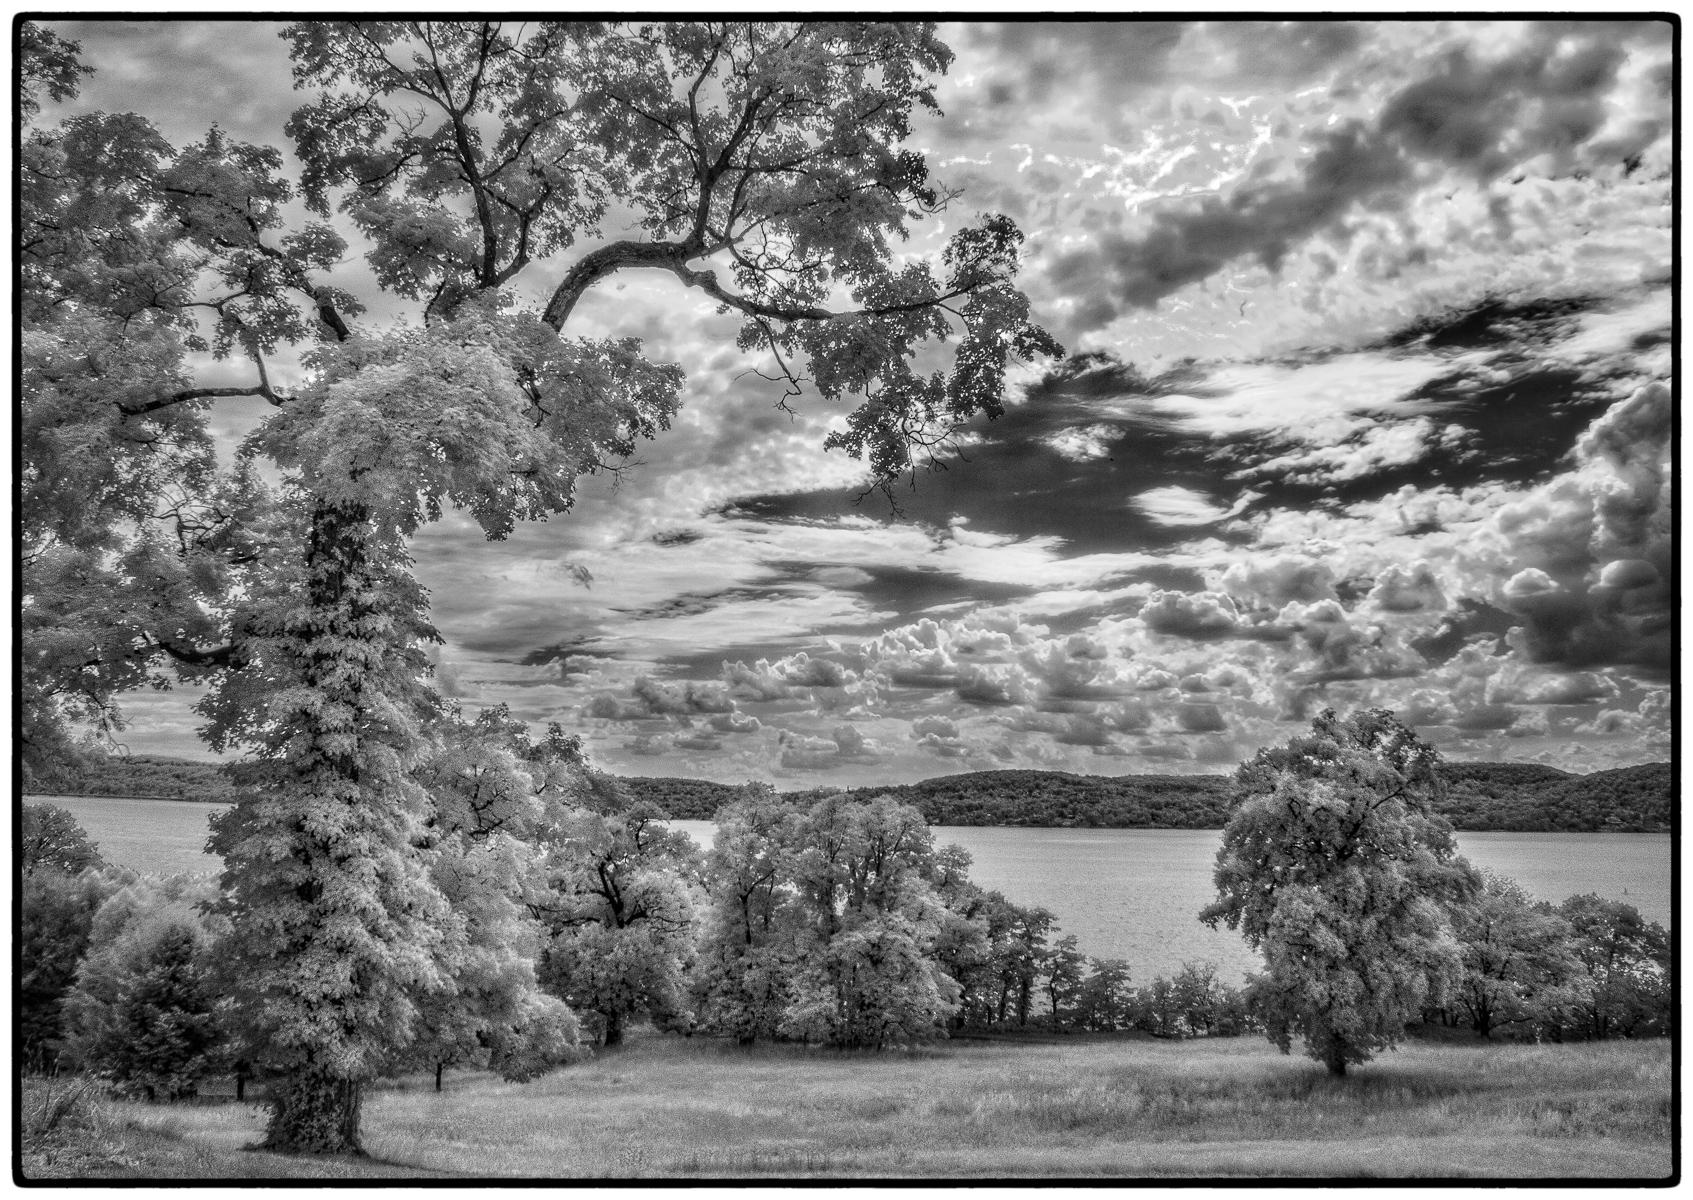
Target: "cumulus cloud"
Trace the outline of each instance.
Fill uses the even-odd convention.
[[[1217,589],[1232,597],[1255,604],[1279,608],[1290,602],[1310,603],[1334,597],[1334,574],[1331,565],[1319,559],[1289,555],[1275,556],[1259,556],[1255,555],[1230,565],[1222,574]]]
[[[1384,613],[1438,613],[1445,609],[1447,602],[1437,576],[1429,563],[1422,561],[1409,566],[1397,564],[1389,565],[1378,575],[1367,597],[1368,604]]]
[[[794,697],[805,689],[846,687],[856,681],[856,676],[840,663],[830,659],[813,657],[806,651],[799,652],[774,660],[759,659],[751,665],[739,660],[724,663],[721,669],[724,682],[735,695],[757,700],[778,700]]]
[[[1141,619],[1154,633],[1196,640],[1209,640],[1235,635],[1239,622],[1239,615],[1230,596],[1210,592],[1188,593],[1160,590],[1155,592],[1140,612]]]
[[[780,763],[785,768],[809,771],[831,770],[858,763],[875,762],[880,756],[880,748],[853,726],[836,726],[829,738],[799,735],[784,731],[779,736],[781,751]]]
[[[1626,666],[1654,675],[1668,672],[1672,618],[1668,583],[1672,553],[1673,482],[1670,469],[1673,399],[1669,387],[1655,382],[1610,407],[1579,439],[1573,452],[1576,468],[1501,509],[1482,542],[1470,551],[1471,566],[1499,563],[1498,603],[1523,621],[1512,637],[1533,662],[1570,667]],[[1503,563],[1518,568],[1506,575]]]
[[[1607,676],[1591,672],[1547,672],[1516,669],[1497,677],[1487,693],[1495,701],[1518,704],[1566,706],[1596,704],[1610,701],[1618,695],[1619,689],[1615,681]]]

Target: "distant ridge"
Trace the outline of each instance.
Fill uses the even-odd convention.
[[[1146,775],[1100,776],[1036,770],[998,770],[940,776],[920,782],[845,789],[855,799],[885,794],[917,807],[931,824],[1048,827],[1215,829],[1227,820],[1228,775]],[[1459,831],[1661,832],[1671,830],[1676,780],[1671,764],[1659,762],[1577,776],[1539,763],[1443,763],[1449,794],[1443,810]],[[159,798],[205,802],[233,802],[237,795],[215,763],[137,754],[90,762],[79,778],[59,784],[57,794]],[[740,787],[701,780],[665,777],[622,777],[617,781],[633,798],[651,801],[678,819],[711,819],[719,806],[739,794]],[[788,794],[812,795],[824,788]]]
[[[920,782],[845,789],[856,799],[885,794],[917,807],[931,824],[1054,827],[1217,829],[1227,821],[1229,775],[1079,775],[1053,771],[999,770],[940,776]],[[1445,763],[1441,768],[1449,789],[1443,811],[1459,831],[1669,832],[1674,804],[1675,780],[1670,763],[1653,763],[1582,775],[1532,763]],[[694,779],[626,776],[619,781],[632,796],[651,801],[680,819],[708,819],[740,790],[735,786]]]

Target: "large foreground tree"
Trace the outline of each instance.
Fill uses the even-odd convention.
[[[433,876],[428,799],[418,780],[443,717],[422,647],[436,637],[408,553],[413,535],[450,505],[468,511],[492,539],[572,504],[577,477],[613,465],[667,425],[682,396],[682,370],[647,359],[637,339],[575,337],[568,323],[588,288],[622,270],[658,270],[742,319],[739,341],[786,390],[855,404],[828,443],[866,459],[871,482],[888,485],[979,413],[997,414],[1009,366],[1057,350],[1014,285],[1020,233],[1002,216],[960,224],[934,262],[894,253],[911,225],[952,201],[904,141],[952,56],[928,24],[845,22],[385,22],[308,21],[287,28],[296,84],[311,94],[286,127],[304,172],[295,186],[276,146],[242,144],[218,130],[176,149],[139,115],[95,113],[44,123],[43,103],[73,95],[82,71],[75,46],[27,22],[18,28],[25,133],[20,152],[23,731],[30,770],[49,770],[71,750],[75,729],[119,730],[123,692],[180,678],[206,682],[206,739],[215,749],[244,752],[243,801],[214,831],[234,934],[228,963],[254,1058],[280,1073],[267,1143],[288,1150],[356,1151],[362,1084],[402,1057],[429,999],[455,987],[453,955],[476,938]],[[231,394],[261,397],[276,408],[230,464],[220,462],[206,419],[211,401]],[[355,240],[381,292],[383,320],[366,319],[349,257]],[[266,366],[280,356],[303,363],[304,384],[285,394]],[[213,358],[244,369],[245,381],[206,383],[197,373]]]
[[[1199,914],[1205,923],[1239,930],[1253,949],[1263,953],[1267,969],[1250,986],[1249,999],[1272,1041],[1287,1053],[1295,1036],[1336,1076],[1402,1038],[1406,1024],[1457,987],[1463,972],[1462,952],[1450,926],[1447,906],[1470,898],[1479,883],[1474,871],[1456,852],[1450,825],[1436,809],[1441,787],[1437,753],[1384,709],[1340,718],[1330,709],[1313,721],[1311,732],[1261,751],[1239,768],[1233,782],[1232,808],[1213,872],[1219,897]]]

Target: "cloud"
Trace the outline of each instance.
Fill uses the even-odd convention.
[[[1189,525],[1210,524],[1232,515],[1232,510],[1214,504],[1201,494],[1186,488],[1171,486],[1144,491],[1131,499],[1134,506],[1153,519],[1167,525]]]
[[[1486,539],[1472,550],[1471,563],[1511,563],[1518,567],[1498,584],[1497,603],[1523,620],[1513,638],[1532,662],[1570,667],[1623,666],[1653,674],[1668,672],[1672,619],[1668,584],[1672,554],[1673,482],[1669,466],[1673,399],[1668,387],[1655,382],[1614,405],[1581,436],[1574,450],[1575,469],[1499,510]]]
[[[1233,636],[1239,627],[1239,616],[1233,601],[1226,595],[1208,592],[1190,594],[1161,590],[1155,592],[1140,612],[1140,618],[1150,630],[1159,634],[1196,640],[1208,640]]]
[[[1570,706],[1594,704],[1613,700],[1619,693],[1617,682],[1607,676],[1590,672],[1559,673],[1523,670],[1519,668],[1500,675],[1489,689],[1488,696],[1495,701],[1518,704]]]
[[[859,731],[850,726],[837,726],[829,738],[798,735],[783,731],[779,740],[782,750],[780,761],[782,767],[795,770],[816,771],[837,769],[859,763],[873,762],[880,757],[880,749]]]
[[[1436,448],[1448,448],[1462,437],[1461,427],[1449,425],[1443,428],[1424,416],[1402,423],[1373,425],[1352,434],[1340,444],[1309,446],[1260,461],[1236,473],[1245,478],[1273,476],[1283,483],[1296,483],[1312,486],[1349,482],[1417,463]]]
[[[1072,318],[1098,328],[1108,316],[1101,295],[1124,307],[1151,307],[1178,290],[1214,275],[1233,260],[1249,257],[1274,273],[1294,248],[1317,234],[1347,235],[1344,223],[1367,205],[1374,214],[1401,210],[1414,189],[1451,173],[1476,186],[1490,184],[1511,169],[1531,164],[1554,176],[1570,170],[1605,122],[1606,102],[1627,54],[1613,30],[1601,24],[1590,27],[1516,25],[1517,43],[1488,58],[1465,45],[1418,59],[1427,73],[1397,89],[1372,115],[1347,117],[1307,136],[1308,153],[1294,170],[1261,180],[1250,175],[1234,179],[1230,189],[1155,212],[1140,233],[1106,232],[1049,260],[1049,280],[1061,291],[1092,295],[1093,303]]]
[[[1333,568],[1319,559],[1286,555],[1262,557],[1256,555],[1230,565],[1221,575],[1215,588],[1231,597],[1254,604],[1279,608],[1291,602],[1309,603],[1335,597]]]
[[[1109,457],[1114,441],[1120,436],[1120,431],[1114,426],[1103,424],[1094,424],[1086,426],[1064,429],[1047,436],[1044,440],[1046,445],[1062,457],[1073,462],[1083,462]]]
[[[1183,703],[1176,707],[1176,716],[1181,729],[1186,732],[1195,733],[1218,732],[1226,729],[1227,725],[1217,705],[1208,703]]]
[[[1399,614],[1440,612],[1446,608],[1446,599],[1435,572],[1428,562],[1421,561],[1410,566],[1391,564],[1379,573],[1367,597],[1368,604],[1381,612]]]

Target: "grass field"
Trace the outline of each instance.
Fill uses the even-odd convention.
[[[777,1046],[745,1050],[720,1041],[644,1035],[618,1050],[522,1086],[483,1075],[449,1075],[442,1095],[423,1077],[381,1086],[365,1103],[367,1161],[304,1161],[245,1151],[264,1124],[256,1105],[155,1106],[109,1101],[98,1106],[104,1152],[36,1163],[38,1173],[163,1177],[263,1177],[792,1178],[1271,1178],[1275,1177],[1663,1179],[1671,1172],[1670,1046],[1664,1041],[1555,1046],[1412,1044],[1335,1080],[1314,1063],[1251,1038],[1175,1043],[1131,1039],[944,1044],[929,1051],[862,1055]]]

